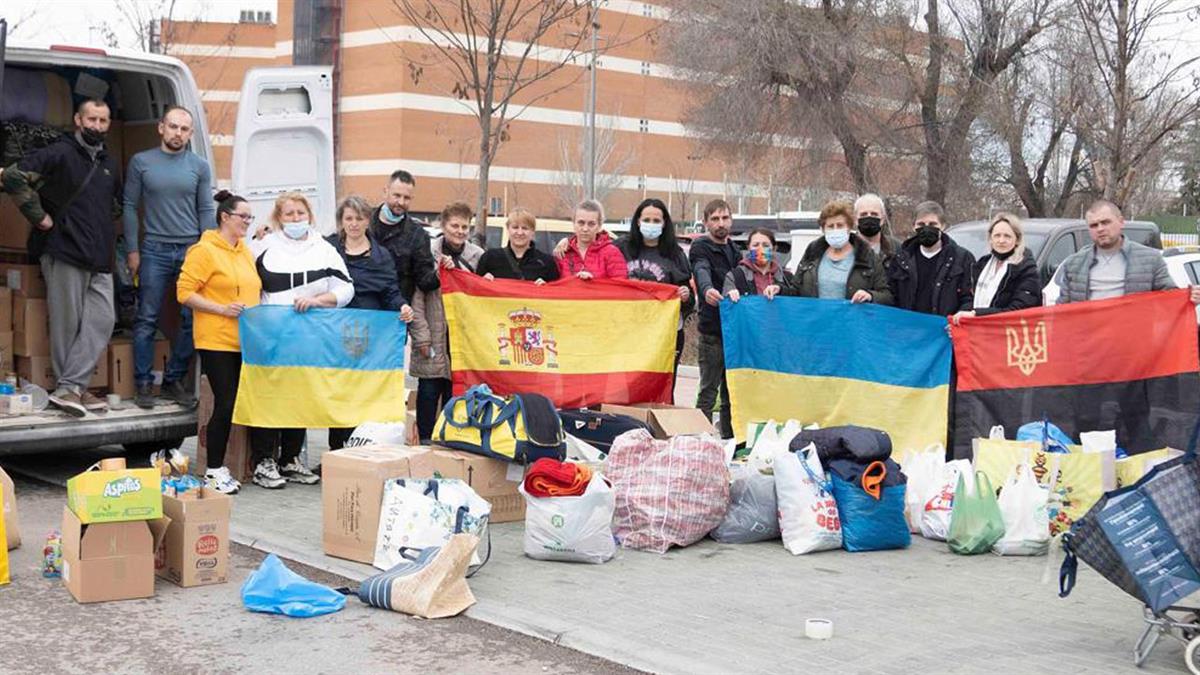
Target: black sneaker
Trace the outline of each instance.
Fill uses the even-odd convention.
[[[197,400],[193,394],[186,388],[182,382],[177,381],[163,384],[160,391],[160,396],[186,408],[192,408],[197,406]]]
[[[154,408],[156,404],[156,399],[151,384],[146,384],[137,386],[135,398],[135,403],[140,409],[150,410]]]

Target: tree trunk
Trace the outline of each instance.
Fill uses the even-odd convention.
[[[480,154],[479,158],[475,225],[472,230],[471,240],[482,247],[486,247],[486,225],[488,213],[490,167],[492,163],[495,150],[492,141],[493,127],[491,114],[489,110],[489,114],[481,115],[480,122],[481,135],[480,142]]]

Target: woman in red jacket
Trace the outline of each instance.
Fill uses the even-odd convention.
[[[568,240],[565,253],[557,260],[561,278],[573,276],[586,280],[596,278],[628,278],[628,272],[625,257],[603,229],[603,207],[595,200],[585,200],[576,207],[574,222],[574,235]]]

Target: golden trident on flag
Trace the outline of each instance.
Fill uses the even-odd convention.
[[[1038,365],[1048,361],[1048,352],[1046,332],[1046,327],[1044,321],[1038,321],[1031,337],[1029,325],[1023,318],[1020,322],[1020,329],[1011,326],[1005,328],[1007,348],[1007,365],[1011,367],[1018,367],[1025,376],[1031,376]]]

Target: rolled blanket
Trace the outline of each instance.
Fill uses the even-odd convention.
[[[567,462],[561,462],[551,458],[541,458],[534,462],[529,468],[525,478],[525,489],[528,494],[534,497],[578,496],[584,493],[592,475],[590,467]]]

